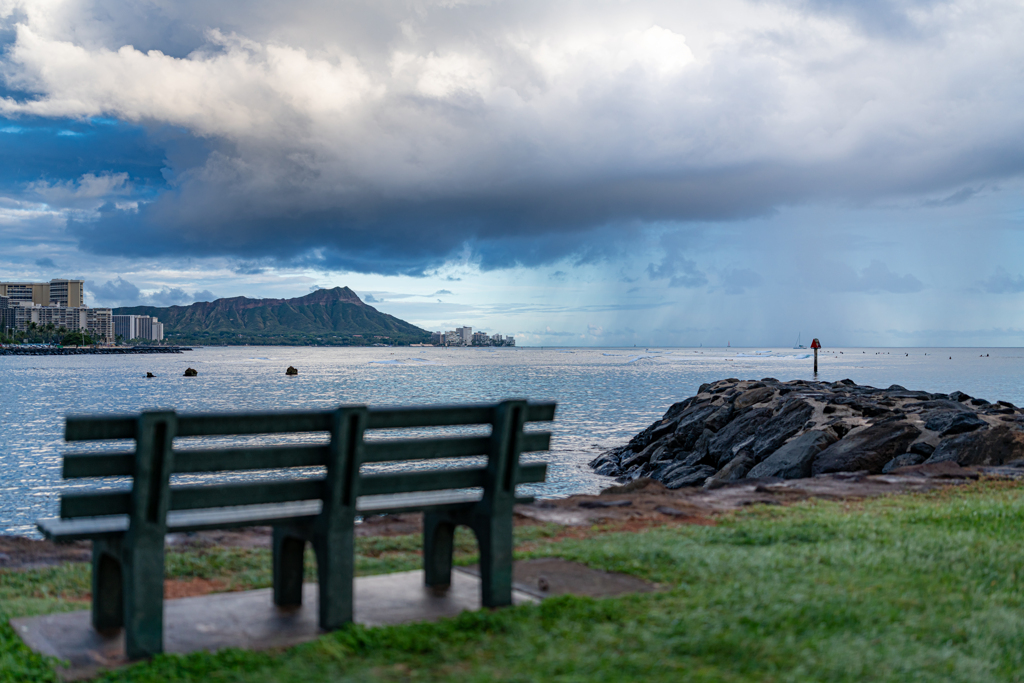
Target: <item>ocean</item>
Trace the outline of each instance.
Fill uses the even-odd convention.
[[[794,349],[562,348],[395,348],[211,347],[173,355],[33,357],[0,355],[0,533],[35,536],[34,519],[56,515],[59,492],[70,486],[61,480],[61,453],[70,448],[63,441],[63,416],[70,414],[121,414],[153,409],[173,409],[183,412],[326,409],[342,404],[399,405],[485,403],[513,397],[558,401],[551,451],[542,458],[550,463],[547,484],[521,489],[543,498],[599,491],[613,481],[592,473],[586,463],[605,449],[620,445],[663,414],[670,405],[695,393],[700,384],[724,378],[813,379],[811,351]],[[947,393],[956,389],[981,398],[1024,404],[1024,348],[824,349],[819,358],[819,381],[849,380],[882,388],[896,383],[910,389]],[[183,378],[186,367],[196,368],[199,377]],[[289,364],[299,369],[298,377],[285,377]],[[83,486],[118,486],[120,482],[111,480]]]

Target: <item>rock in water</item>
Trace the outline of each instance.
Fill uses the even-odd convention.
[[[147,378],[153,378],[156,376],[151,372],[147,372],[146,377]]]
[[[295,367],[289,366],[286,371],[286,375],[289,376],[296,376],[298,375],[298,371]]]
[[[198,374],[196,370],[191,368],[187,368],[183,376],[188,377],[196,377]]]
[[[783,383],[769,377],[759,381],[730,378],[701,386],[696,395],[671,406],[662,418],[633,438],[629,443],[601,454],[590,465],[599,473],[630,481],[649,476],[671,488],[698,486],[714,488],[747,478],[800,478],[815,475],[849,471],[887,472],[904,466],[952,460],[962,465],[994,465],[1024,458],[1024,412],[1006,402],[991,403],[956,391],[949,395],[909,390],[896,384],[884,389],[858,385],[849,380],[831,383],[797,380]]]

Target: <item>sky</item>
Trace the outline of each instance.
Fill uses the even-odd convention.
[[[0,280],[85,279],[89,306],[172,305],[232,296],[292,298],[322,287],[349,286],[374,307],[434,331],[463,325],[516,337],[519,345],[614,346],[787,346],[816,337],[826,346],[1024,346],[1024,7],[1017,1],[721,0],[713,3],[672,0],[406,0],[326,1],[0,0]]]

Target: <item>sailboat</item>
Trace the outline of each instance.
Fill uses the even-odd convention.
[[[798,339],[795,346],[792,348],[797,349],[804,349],[807,348],[800,343],[801,339],[801,333],[798,333]]]

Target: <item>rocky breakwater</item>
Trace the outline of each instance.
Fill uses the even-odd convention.
[[[661,482],[670,489],[697,485],[712,489],[741,479],[794,479],[839,472],[887,473],[904,466],[951,461],[962,465],[1001,465],[1024,458],[1024,411],[1005,401],[993,403],[958,392],[942,394],[908,390],[896,384],[885,389],[857,385],[851,380],[828,383],[799,380],[784,382],[767,378],[759,381],[728,379],[702,385],[696,395],[670,407],[663,417],[632,439],[627,445],[607,451],[589,464],[599,473],[630,481],[644,476]]]

